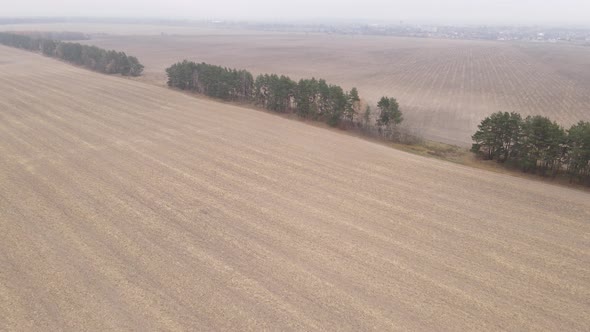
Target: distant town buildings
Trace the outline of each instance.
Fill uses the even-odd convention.
[[[481,40],[514,41],[543,42],[554,43],[558,42],[587,44],[590,39],[590,29],[576,28],[523,27],[519,26],[461,26],[413,25],[400,23],[398,24],[379,24],[375,23],[365,24],[352,23],[346,24],[309,24],[257,23],[230,23],[233,27],[237,26],[259,30],[338,34],[353,35],[382,35],[427,38],[454,39]]]

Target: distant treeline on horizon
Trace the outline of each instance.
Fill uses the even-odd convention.
[[[136,57],[127,55],[123,52],[102,49],[95,46],[83,45],[79,43],[67,42],[51,39],[37,37],[34,33],[14,33],[0,32],[0,44],[27,50],[34,52],[39,52],[46,56],[52,57],[99,72],[109,74],[120,74],[126,76],[139,76],[143,71],[144,67]],[[73,35],[65,35],[71,37]]]

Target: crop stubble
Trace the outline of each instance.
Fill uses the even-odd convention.
[[[260,112],[194,98],[149,84],[96,74],[26,52],[0,47],[0,308],[0,330],[100,330],[104,329],[299,330],[587,330],[590,325],[590,197],[587,193],[419,157],[365,141]]]
[[[164,69],[172,63],[186,58],[225,66],[249,69],[255,73],[273,73],[286,74],[295,79],[313,77],[323,78],[349,89],[356,86],[366,101],[374,105],[382,95],[397,97],[406,118],[405,125],[428,138],[454,144],[467,145],[471,143],[471,136],[482,119],[496,111],[517,112],[526,115],[545,115],[567,127],[581,120],[590,121],[590,63],[590,48],[579,46],[485,41],[445,40],[366,36],[352,36],[232,31],[214,33],[195,31],[193,35],[153,36],[129,36],[119,35],[93,39],[86,42],[102,47],[124,50],[139,57],[147,65],[144,80],[161,85],[166,81]]]

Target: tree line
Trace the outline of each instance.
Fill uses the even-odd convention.
[[[143,71],[144,67],[136,57],[127,55],[123,52],[102,49],[95,46],[84,45],[77,43],[59,41],[51,39],[37,38],[26,35],[11,33],[0,33],[0,44],[4,45],[41,53],[47,56],[57,58],[99,72],[109,74],[121,74],[125,76],[139,76]]]
[[[590,122],[581,121],[566,130],[555,122],[544,116],[528,116],[524,119],[519,113],[497,112],[486,118],[479,124],[477,132],[472,136],[474,142],[471,151],[487,159],[518,166],[524,171],[554,177],[561,172],[565,172],[570,176],[570,180],[590,185]]]
[[[355,125],[372,121],[371,108],[366,108],[364,116],[361,116],[361,99],[356,87],[346,92],[342,87],[328,83],[323,79],[302,79],[297,82],[285,75],[269,74],[262,74],[255,77],[247,70],[239,70],[203,63],[198,63],[185,60],[174,64],[166,69],[169,86],[202,94],[228,101],[252,102],[266,109],[283,113],[294,113],[304,118],[325,122],[332,126],[336,126],[344,122]],[[402,113],[395,98],[383,97],[377,105],[378,113],[374,124],[380,132],[391,131],[394,126],[402,122],[403,118]]]

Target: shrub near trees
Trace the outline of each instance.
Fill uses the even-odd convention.
[[[121,74],[125,76],[139,76],[143,71],[144,67],[136,57],[128,56],[123,52],[118,52],[111,50],[106,50],[93,46],[84,45],[77,43],[65,42],[46,39],[36,38],[29,36],[11,33],[0,33],[0,44],[23,49],[35,52],[40,52],[46,56],[58,58],[70,63],[82,66],[92,70],[108,74]]]
[[[360,125],[360,121],[364,120],[364,126],[370,121],[369,116],[357,120],[361,106],[361,100],[357,89],[353,88],[347,92],[339,86],[327,83],[324,79],[302,79],[296,82],[287,76],[272,74],[258,75],[255,79],[249,71],[232,69],[203,63],[196,63],[185,60],[172,65],[166,69],[168,77],[168,85],[179,89],[192,91],[228,101],[241,101],[252,102],[269,110],[282,113],[291,112],[301,117],[325,122],[332,126],[336,126],[344,122],[353,125]],[[391,129],[402,121],[402,115],[397,102],[394,98],[383,97],[380,108],[380,120],[375,124]]]
[[[560,172],[568,172],[572,181],[576,180],[590,185],[590,122],[580,122],[566,131],[556,123],[543,116],[530,116],[523,119],[518,113],[498,112],[486,118],[478,125],[478,130],[473,136],[474,143],[471,151],[489,160],[496,160],[502,163],[508,162],[517,166],[526,172],[537,173],[544,176],[549,175],[555,176]]]

